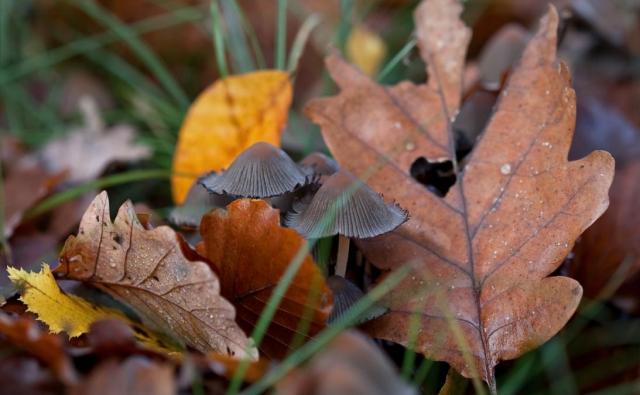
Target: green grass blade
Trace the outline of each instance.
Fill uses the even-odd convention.
[[[417,42],[415,38],[413,38],[402,47],[398,52],[382,69],[379,73],[377,77],[377,81],[383,81],[394,69],[416,46]]]
[[[287,10],[287,0],[278,0],[277,6],[276,27],[276,34],[275,43],[276,41],[275,66],[276,69],[284,70],[286,62],[285,56],[286,52],[286,42],[287,20],[286,16]]]
[[[352,23],[354,4],[353,0],[340,0],[340,15],[341,15],[337,33],[336,42],[337,46],[343,54],[345,51],[346,43],[350,33],[352,27]]]
[[[186,109],[189,104],[189,100],[186,94],[181,88],[170,72],[166,69],[162,62],[131,28],[122,22],[107,10],[94,1],[76,0],[67,0],[74,4],[96,20],[116,33],[133,51],[157,78],[161,84],[173,97],[180,107]]]
[[[38,55],[33,56],[14,66],[3,71],[0,75],[0,84],[5,84],[11,81],[28,76],[36,71],[52,67],[59,63],[84,53],[119,41],[123,38],[110,30],[109,31],[85,38],[80,39]],[[132,35],[138,36],[142,34],[160,30],[179,25],[204,19],[205,14],[196,7],[186,7],[170,14],[147,18],[139,22],[132,24],[129,28]]]
[[[226,37],[228,45],[228,50],[231,56],[233,63],[233,68],[235,73],[247,73],[256,69],[255,63],[250,50],[245,31],[242,26],[243,15],[239,7],[235,6],[236,0],[222,0],[222,12],[228,31]]]
[[[226,78],[229,74],[225,52],[224,35],[223,28],[220,16],[220,11],[216,0],[211,0],[210,10],[212,18],[212,31],[216,61],[220,78]]]
[[[58,206],[85,193],[96,189],[100,189],[122,184],[145,180],[169,178],[172,174],[167,170],[152,169],[150,170],[134,170],[113,175],[90,181],[74,187],[57,193],[45,199],[26,213],[25,218],[28,219],[42,214],[53,209]]]

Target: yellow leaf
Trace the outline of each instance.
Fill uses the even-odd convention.
[[[347,40],[346,46],[347,58],[369,76],[374,77],[377,73],[386,55],[387,51],[386,45],[382,39],[375,33],[362,26],[357,26],[353,28]]]
[[[172,188],[174,201],[179,204],[183,202],[190,187],[198,176],[208,171],[218,171],[229,165],[239,153],[256,142],[263,141],[279,147],[281,134],[287,119],[287,114],[292,98],[292,89],[287,72],[272,70],[266,70],[228,77],[216,82],[204,91],[195,101],[189,110],[181,128],[173,162]]]
[[[87,333],[92,323],[104,319],[120,319],[135,328],[134,332],[137,341],[146,347],[155,351],[175,356],[180,352],[179,348],[172,344],[168,344],[155,333],[150,331],[142,326],[131,321],[119,311],[95,305],[77,296],[67,294],[61,291],[48,265],[44,263],[40,272],[30,272],[12,267],[8,267],[9,278],[20,291],[20,300],[27,306],[27,310],[37,315],[38,319],[46,324],[49,328],[50,332],[55,333],[65,332],[72,338]]]

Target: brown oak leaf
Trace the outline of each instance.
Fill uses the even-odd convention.
[[[197,247],[198,251],[214,264],[221,280],[222,294],[234,304],[237,310],[239,325],[248,332],[253,329],[275,287],[289,265],[303,248],[305,241],[297,232],[280,226],[279,210],[271,208],[264,200],[239,199],[233,202],[224,209],[216,209],[203,217],[200,226],[200,232],[203,240]],[[322,274],[310,255],[306,254],[300,268],[285,294],[267,331],[265,340],[259,348],[268,358],[283,358],[295,344],[295,339],[304,340],[314,335],[324,328],[332,307],[331,293]]]
[[[415,347],[431,359],[447,361],[466,377],[480,376],[495,390],[494,368],[500,360],[512,359],[548,340],[564,325],[576,309],[582,293],[580,285],[569,277],[549,277],[569,252],[577,236],[602,214],[608,204],[607,192],[613,176],[613,159],[607,152],[597,151],[580,160],[570,162],[566,159],[575,124],[575,95],[566,65],[556,62],[557,11],[551,7],[502,93],[492,117],[464,166],[456,162],[453,123],[460,108],[463,64],[470,31],[458,18],[462,8],[456,0],[425,0],[415,12],[418,43],[430,77],[425,86],[404,82],[392,87],[380,86],[337,57],[327,59],[328,70],[341,89],[340,95],[312,101],[306,110],[310,118],[322,127],[323,136],[340,165],[365,178],[371,187],[410,211],[410,220],[392,233],[358,243],[367,258],[380,268],[391,270],[410,263],[413,273],[382,301],[391,311],[366,327],[371,335],[407,345],[412,315],[420,319]],[[445,197],[441,199],[411,177],[409,170],[413,161],[422,157],[432,161],[452,160],[457,180]]]
[[[109,217],[109,202],[106,192],[102,192],[94,200],[82,218],[78,235],[68,237],[60,256],[60,264],[54,273],[64,278],[82,281],[100,289],[133,308],[146,322],[174,336],[182,342],[202,352],[218,352],[241,357],[247,355],[255,359],[255,349],[249,346],[249,340],[235,322],[235,308],[219,294],[220,287],[218,279],[205,262],[196,260],[197,256],[171,228],[163,226],[148,231],[141,225],[130,201],[126,201],[120,208],[114,222]]]

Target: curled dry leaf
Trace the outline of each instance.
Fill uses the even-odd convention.
[[[253,329],[275,287],[289,265],[304,247],[305,240],[293,230],[281,227],[279,223],[279,211],[270,207],[267,203],[261,200],[240,199],[233,202],[225,209],[216,209],[203,217],[200,229],[203,241],[198,245],[198,250],[214,264],[221,280],[222,294],[236,306],[239,324],[248,332]],[[270,358],[280,358],[287,354],[297,336],[302,340],[314,335],[324,328],[332,307],[332,296],[323,276],[308,253],[284,296],[267,331],[265,340],[260,347],[261,351]]]
[[[134,144],[135,131],[131,125],[117,125],[111,128],[106,128],[98,111],[95,101],[85,96],[79,103],[84,116],[85,126],[71,131],[67,136],[51,142],[45,146],[40,154],[47,168],[55,172],[68,171],[68,182],[82,182],[92,180],[104,172],[108,165],[115,162],[128,162],[141,160],[147,158],[151,155],[151,151],[147,146]]]
[[[342,90],[338,96],[312,101],[307,110],[310,117],[321,126],[327,144],[340,164],[357,175],[371,174],[367,181],[372,188],[409,210],[410,220],[392,233],[358,243],[367,257],[378,267],[392,270],[408,263],[414,272],[382,301],[391,311],[366,327],[372,335],[407,345],[411,316],[417,313],[421,320],[415,345],[427,357],[448,362],[465,376],[481,376],[495,390],[494,367],[501,360],[512,359],[548,340],[564,325],[576,309],[583,290],[576,281],[565,277],[548,277],[559,265],[577,238],[608,206],[607,192],[612,179],[614,163],[609,153],[598,151],[572,163],[566,160],[575,122],[575,96],[567,67],[556,62],[557,11],[551,7],[510,79],[485,130],[463,170],[454,162],[458,180],[445,197],[441,199],[410,177],[409,168],[416,158],[455,160],[452,123],[460,107],[462,66],[470,33],[460,20],[461,5],[455,0],[424,0],[415,13],[418,42],[430,76],[426,86],[404,82],[392,87],[382,87],[336,57],[328,58],[328,68]]]
[[[348,331],[341,334],[311,360],[307,366],[294,371],[277,386],[277,394],[286,395],[383,395],[389,394],[404,395],[417,394],[416,390],[404,382],[396,373],[392,364],[384,354],[379,351],[370,339],[355,331]]]
[[[12,317],[4,313],[0,313],[0,341],[3,337],[13,345],[21,348],[36,357],[49,367],[64,384],[73,384],[77,379],[77,375],[69,357],[65,353],[62,340],[59,336],[47,333],[41,329],[35,321],[27,317]]]
[[[95,368],[81,384],[72,389],[71,395],[93,394],[98,395],[175,395],[177,391],[173,367],[169,364],[157,362],[141,356],[133,356],[123,362],[113,359],[107,361]]]
[[[44,264],[40,272],[30,272],[12,267],[8,268],[9,278],[19,290],[21,295],[20,299],[27,307],[27,311],[36,314],[37,318],[48,326],[50,331],[56,334],[64,332],[71,338],[79,336],[89,332],[91,325],[101,320],[118,320],[130,328],[135,328],[135,337],[139,344],[150,350],[164,354],[177,355],[181,350],[173,345],[166,342],[155,333],[140,325],[131,321],[119,311],[95,305],[77,296],[64,293],[58,286],[48,265]]]
[[[284,128],[292,98],[292,89],[287,72],[267,70],[229,77],[217,81],[203,92],[192,105],[181,128],[173,162],[173,172],[178,174],[172,178],[173,197],[176,203],[183,202],[191,185],[199,175],[209,171],[218,171],[228,166],[240,152],[257,142],[262,141],[279,146],[281,134]]]
[[[191,260],[195,255],[173,230],[165,225],[148,231],[141,225],[130,201],[125,203],[120,208],[114,222],[109,218],[109,202],[106,192],[102,192],[94,200],[83,216],[78,235],[68,237],[60,256],[60,265],[55,272],[62,277],[82,281],[100,289],[133,308],[147,323],[174,336],[182,342],[202,352],[214,351],[239,357],[257,358],[256,353],[245,335],[235,322],[235,311],[232,305],[219,294],[219,280],[205,262]]]

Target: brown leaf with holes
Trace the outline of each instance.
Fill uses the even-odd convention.
[[[76,382],[77,378],[77,374],[73,366],[69,357],[65,352],[63,342],[61,337],[55,334],[51,334],[39,327],[37,322],[28,316],[18,317],[13,317],[5,313],[0,313],[0,342],[6,340],[11,344],[25,351],[34,356],[49,367],[60,381],[66,384],[72,384]]]
[[[280,358],[285,356],[297,343],[314,335],[324,328],[332,306],[331,293],[322,274],[310,255],[298,256],[306,241],[296,232],[280,226],[279,210],[271,208],[264,200],[239,199],[233,202],[224,209],[216,209],[203,217],[200,228],[203,241],[198,246],[198,251],[214,264],[221,280],[222,294],[234,304],[238,312],[237,318],[242,328],[248,332],[252,331],[275,287],[290,263],[297,259],[303,259],[299,269],[284,297],[267,331],[265,340],[259,348],[269,358]]]
[[[60,265],[54,272],[64,278],[82,281],[98,288],[133,308],[147,323],[172,335],[182,342],[202,352],[219,352],[239,357],[247,355],[255,359],[256,354],[245,335],[235,322],[235,308],[219,294],[220,287],[218,279],[206,263],[196,260],[197,256],[171,228],[163,226],[148,231],[140,224],[131,202],[127,201],[120,208],[114,222],[110,220],[107,192],[102,192],[94,200],[83,216],[77,236],[68,238],[60,255]]]
[[[408,209],[411,219],[392,233],[358,243],[367,257],[379,268],[392,270],[408,263],[414,271],[382,301],[391,311],[367,326],[369,334],[407,345],[412,314],[418,314],[421,320],[415,346],[429,358],[448,362],[466,377],[481,376],[494,389],[494,367],[502,360],[512,359],[550,339],[566,323],[575,310],[583,292],[578,282],[565,277],[548,277],[568,254],[576,238],[606,210],[614,165],[611,155],[599,150],[582,159],[570,162],[566,159],[575,124],[575,96],[567,67],[556,60],[557,10],[550,8],[503,92],[488,125],[463,166],[454,162],[457,181],[441,199],[411,177],[409,170],[414,160],[423,157],[431,161],[455,160],[452,123],[460,108],[462,66],[470,33],[458,18],[462,8],[456,0],[424,0],[415,13],[418,42],[430,76],[426,86],[403,82],[390,88],[378,85],[339,58],[329,57],[328,69],[342,90],[338,96],[311,101],[307,109],[309,117],[321,126],[326,143],[341,166],[362,177],[387,199]]]

